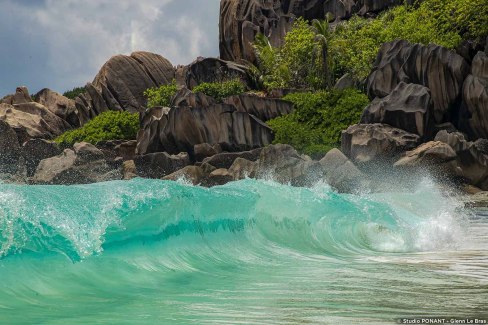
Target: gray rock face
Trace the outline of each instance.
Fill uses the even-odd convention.
[[[393,165],[398,167],[403,166],[413,167],[424,166],[439,166],[448,163],[455,162],[457,156],[455,151],[447,144],[442,142],[436,141],[431,141],[421,145],[413,150],[406,153],[407,154]]]
[[[42,160],[39,164],[34,175],[30,181],[34,184],[60,184],[64,185],[92,183],[113,180],[122,178],[121,171],[110,168],[103,157],[103,153],[93,145],[86,143],[75,144],[74,149],[65,149],[60,155],[50,158]]]
[[[289,183],[293,185],[302,186],[308,185],[321,179],[323,175],[321,166],[318,162],[313,161],[309,156],[299,155],[295,149],[288,145],[279,144],[268,146],[262,149],[260,157],[256,164],[256,170],[255,174],[257,178],[271,178],[281,183]]]
[[[4,121],[0,120],[0,173],[7,173],[11,174],[17,172],[21,153],[19,142],[15,131],[11,128],[9,124]]]
[[[8,95],[1,99],[0,100],[0,104],[2,103],[11,105],[18,104],[23,104],[28,103],[33,101],[30,95],[28,90],[26,86],[16,87],[16,91],[14,94]]]
[[[269,37],[272,45],[277,46],[281,45],[283,38],[290,29],[295,17],[303,17],[308,20],[317,19],[324,19],[326,14],[330,12],[336,20],[345,19],[356,13],[363,15],[383,10],[391,6],[404,3],[400,0],[308,0],[274,1],[234,0],[221,0],[220,7],[220,34],[219,38],[220,50],[220,57],[225,60],[235,61],[242,60],[253,62],[255,59],[252,47],[256,33],[260,32]]]
[[[224,103],[234,105],[239,112],[246,112],[255,116],[264,122],[292,112],[293,107],[293,103],[278,99],[266,98],[248,94],[243,94],[238,96],[232,96],[224,100]]]
[[[462,129],[466,131],[473,139],[482,138],[488,138],[488,57],[486,53],[482,52],[478,52],[473,61],[471,73],[465,80],[463,88],[463,102],[460,125]]]
[[[207,163],[217,168],[229,169],[233,164],[236,159],[241,158],[251,161],[256,161],[260,156],[262,149],[258,148],[250,151],[238,152],[225,152],[217,154],[211,157],[209,157],[203,160],[203,163]]]
[[[60,94],[49,89],[45,88],[38,92],[34,97],[36,102],[44,106],[52,113],[69,123],[73,127],[80,127],[80,122],[77,113],[75,102],[74,100],[67,98]]]
[[[204,144],[198,144],[194,146],[194,153],[195,161],[199,162],[204,160],[204,159],[215,155],[221,152],[221,149],[219,145],[217,145],[211,146],[211,145],[207,143],[202,143]]]
[[[249,177],[249,178],[253,178],[255,177],[256,169],[256,162],[252,161],[242,158],[239,157],[234,161],[232,165],[228,170],[231,175],[232,175],[234,180],[240,180]]]
[[[234,180],[232,175],[228,170],[224,168],[220,168],[215,170],[211,172],[205,180],[204,185],[209,187],[223,185]]]
[[[14,130],[17,134],[20,144],[32,138],[52,139],[68,130],[72,127],[65,121],[51,112],[41,104],[32,102],[9,105],[10,104],[0,104],[0,120],[6,121]]]
[[[241,65],[230,61],[226,61],[216,58],[202,58],[196,60],[188,66],[184,68],[183,77],[184,75],[184,84],[189,90],[200,84],[206,82],[221,82],[239,78],[244,84],[249,84],[248,68],[244,65]]]
[[[144,91],[149,88],[171,83],[175,76],[175,70],[169,61],[157,54],[146,52],[134,52],[130,56],[120,55],[115,56],[105,63],[95,78],[93,82],[86,85],[87,92],[77,97],[75,101],[79,119],[82,125],[97,115],[108,110],[123,110],[131,112],[139,112],[144,110],[146,105],[146,100],[143,95]]]
[[[171,155],[165,152],[158,152],[135,157],[134,161],[138,175],[142,177],[149,178],[162,178],[173,173],[178,170],[190,165],[190,161],[189,157],[187,153],[181,153],[177,155]]]
[[[198,166],[187,166],[171,174],[164,177],[163,176],[163,180],[169,180],[176,181],[180,179],[184,179],[191,182],[194,185],[200,184],[206,175],[202,168]]]
[[[469,72],[469,65],[462,57],[454,52],[440,46],[432,45],[425,46],[417,44],[411,44],[406,41],[396,41],[383,44],[378,55],[372,72],[367,79],[367,87],[368,93],[372,98],[377,97],[382,98],[388,96],[397,86],[401,82],[418,84],[430,88],[433,104],[435,122],[441,123],[451,120],[461,101],[463,83]]]
[[[32,177],[36,171],[37,167],[42,160],[53,157],[59,155],[62,151],[59,147],[55,142],[49,141],[42,139],[31,139],[24,143],[22,147],[22,155],[25,161],[27,174],[28,177]]]
[[[179,106],[169,110],[152,110],[142,115],[141,129],[138,136],[137,154],[141,155],[153,152],[167,152],[171,154],[186,152],[193,156],[194,145],[206,143],[213,145],[219,144],[224,151],[244,151],[270,144],[273,139],[273,133],[269,127],[256,117],[245,112],[239,112],[233,105],[225,104],[216,104],[213,99],[202,94],[193,94],[189,93],[186,100],[181,99],[180,103],[186,102],[196,105],[206,103],[210,106]]]
[[[341,148],[343,153],[355,163],[387,163],[395,161],[403,152],[414,149],[420,142],[419,136],[385,124],[357,124],[350,127],[342,133]]]
[[[325,174],[325,177],[329,185],[335,188],[340,192],[344,192],[348,193],[359,190],[362,186],[366,185],[365,176],[340,150],[334,148],[327,153],[319,162]]]
[[[375,98],[371,104],[365,108],[361,119],[361,123],[366,124],[380,123],[387,124],[392,126],[423,137],[427,136],[431,132],[433,123],[432,110],[433,104],[431,98],[429,89],[423,86],[415,84],[407,84],[400,82],[390,94],[383,98]]]

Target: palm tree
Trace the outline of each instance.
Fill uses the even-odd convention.
[[[330,80],[328,64],[328,43],[327,38],[328,40],[330,34],[329,31],[329,27],[330,13],[328,13],[325,20],[321,20],[315,19],[312,22],[312,26],[314,30],[316,35],[315,37],[316,41],[321,45],[319,50],[321,54],[322,64],[322,72],[324,73],[326,86],[330,86]]]

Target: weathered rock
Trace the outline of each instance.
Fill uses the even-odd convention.
[[[470,145],[463,134],[459,132],[449,132],[445,130],[440,130],[437,134],[434,140],[448,144],[456,153],[459,153],[468,150]]]
[[[73,149],[65,149],[60,155],[42,160],[39,164],[34,175],[31,180],[33,184],[60,184],[64,185],[92,183],[113,180],[122,178],[120,171],[110,168],[103,158],[103,153],[93,145],[86,143],[76,143]]]
[[[0,100],[0,104],[2,103],[11,105],[18,104],[23,104],[28,103],[33,101],[30,95],[28,90],[26,86],[16,87],[16,91],[14,94],[8,95],[3,98]]]
[[[205,158],[213,156],[219,153],[215,147],[207,143],[201,143],[203,144],[198,144],[194,146],[194,150],[193,148],[195,160],[199,162],[204,160]]]
[[[431,141],[421,145],[412,151],[408,151],[405,156],[395,163],[395,166],[418,166],[432,164],[440,164],[455,161],[457,157],[456,152],[447,144],[442,142],[436,141]]]
[[[380,123],[387,124],[411,133],[417,134],[423,137],[429,136],[432,129],[432,102],[429,89],[423,86],[415,84],[407,84],[401,81],[393,91],[388,96],[381,98],[375,98],[371,104],[364,110],[361,119],[361,123],[366,124]]]
[[[488,145],[488,140],[480,139],[475,142],[466,144],[468,149],[458,152],[458,163],[462,171],[462,175],[472,184],[478,186],[484,190],[488,190],[488,149],[486,148]]]
[[[163,176],[163,180],[169,180],[176,181],[182,179],[189,181],[194,185],[200,184],[206,175],[202,168],[197,166],[187,166],[171,174],[164,177]]]
[[[7,122],[0,120],[0,174],[5,173],[11,174],[17,172],[19,168],[19,161],[21,156],[21,152],[19,142],[17,136],[15,132],[10,126]]]
[[[157,54],[146,52],[134,52],[130,56],[118,55],[113,57],[105,63],[95,78],[93,82],[86,85],[86,92],[75,99],[76,107],[79,120],[82,125],[97,115],[108,110],[123,110],[131,112],[141,112],[145,110],[146,104],[146,100],[143,94],[146,89],[171,83],[175,76],[175,70],[169,61]]]
[[[281,183],[289,183],[293,185],[300,186],[309,185],[322,178],[323,174],[320,164],[309,157],[304,155],[299,155],[295,149],[288,145],[279,144],[268,146],[262,149],[260,157],[256,164],[256,178],[271,178]]]
[[[125,180],[129,180],[138,177],[136,167],[134,161],[135,160],[127,160],[122,163],[122,171],[123,179]]]
[[[372,98],[377,97],[382,98],[392,93],[400,82],[411,83],[422,85],[430,89],[434,110],[434,116],[436,123],[448,122],[454,116],[461,101],[463,82],[469,72],[469,64],[459,55],[443,47],[431,44],[427,46],[413,44],[401,40],[383,44],[378,55],[372,72],[367,79],[367,87],[368,93]]]
[[[73,127],[80,127],[80,122],[77,113],[75,101],[49,89],[45,88],[38,92],[34,97],[36,102],[44,106],[52,113],[69,123]]]
[[[355,86],[356,82],[350,74],[345,74],[337,81],[334,87],[335,89],[342,90],[349,88],[353,88]]]
[[[159,152],[157,153],[152,153],[140,156],[136,156],[134,160],[138,175],[142,177],[149,178],[161,178],[168,175],[173,173],[178,170],[190,164],[190,160],[187,153],[181,153],[177,155],[171,155],[166,152]]]
[[[350,193],[358,190],[366,185],[365,176],[340,150],[334,148],[327,153],[319,162],[325,174],[325,178],[328,184],[336,189],[340,192]]]
[[[223,168],[222,168],[212,171],[205,180],[204,185],[209,187],[223,185],[234,180],[233,175],[229,173],[228,169]]]
[[[27,174],[28,177],[32,177],[36,171],[37,167],[42,160],[56,156],[61,154],[62,151],[57,144],[57,143],[50,141],[42,139],[31,139],[24,143],[22,147],[22,155],[25,161]]]
[[[140,115],[140,128],[137,135],[137,139],[136,154],[141,155],[149,153],[165,151],[160,141],[159,137],[162,131],[160,127],[160,122],[164,122],[168,120],[165,116],[164,120],[163,117],[169,113],[170,109],[163,107],[154,107],[149,109],[145,112]]]
[[[342,152],[354,162],[359,163],[387,163],[395,161],[403,152],[414,149],[420,142],[419,136],[385,124],[357,124],[350,127],[342,133],[341,148]]]
[[[193,158],[193,150],[195,145],[205,143],[212,145],[218,144],[226,151],[243,151],[265,146],[273,141],[273,134],[271,129],[259,119],[245,112],[238,112],[235,107],[227,104],[215,104],[210,106],[194,107],[182,106],[172,109],[167,113],[158,118],[153,115],[149,118],[142,116],[143,123],[138,135],[137,154],[145,154],[159,150],[174,154],[181,152],[188,152]]]
[[[217,169],[217,168],[207,163],[202,163],[202,164],[198,166],[203,170],[204,174],[207,175],[211,173],[212,172]]]
[[[256,164],[258,163],[242,158],[238,157],[233,163],[232,166],[228,169],[229,173],[233,176],[233,179],[237,181],[238,180],[244,179],[248,177],[250,178],[254,178],[255,177],[256,169]]]
[[[49,111],[47,108],[40,104],[33,102],[27,102],[29,103],[16,104],[12,105],[6,104],[0,104],[0,119],[6,121],[14,130],[17,134],[20,144],[32,138],[52,139],[70,129],[71,127],[68,123]]]
[[[260,32],[267,36],[273,46],[281,45],[286,34],[290,29],[296,17],[303,17],[308,20],[325,18],[327,13],[331,13],[335,20],[348,18],[357,13],[364,15],[383,10],[393,5],[402,4],[403,0],[309,0],[275,1],[233,0],[221,0],[220,7],[220,32],[219,36],[220,54],[221,59],[234,61],[243,60],[254,62],[255,58],[252,46],[256,34]]]
[[[486,53],[482,52],[478,52],[473,61],[471,73],[465,80],[463,88],[463,104],[461,114],[460,127],[470,135],[473,139],[482,138],[488,138],[488,57]]]
[[[243,158],[252,161],[256,161],[260,156],[262,148],[258,148],[250,151],[238,152],[223,152],[207,158],[203,160],[203,163],[207,163],[217,168],[229,169],[237,158]]]
[[[293,108],[293,103],[279,99],[262,97],[250,94],[243,94],[236,96],[232,96],[224,100],[224,103],[230,104],[235,106],[239,112],[246,112],[255,116],[264,122],[290,113]]]
[[[240,65],[230,61],[226,61],[216,58],[199,58],[188,66],[185,70],[185,84],[188,89],[192,89],[196,86],[202,83],[220,82],[235,79],[240,79],[245,84],[249,84],[250,80],[248,74],[248,68],[244,65]]]

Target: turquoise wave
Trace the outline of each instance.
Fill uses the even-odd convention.
[[[246,180],[208,189],[179,182],[136,179],[136,180],[74,186],[36,186],[0,185],[0,321],[17,322],[123,322],[133,323],[151,321],[178,323],[264,323],[302,323],[307,320],[316,323],[361,319],[362,323],[383,321],[409,314],[424,297],[429,299],[424,304],[426,314],[438,310],[430,307],[437,301],[433,291],[472,285],[478,294],[468,302],[481,314],[488,292],[485,271],[473,270],[452,273],[451,267],[463,257],[451,255],[462,250],[486,251],[486,241],[469,246],[468,235],[473,227],[469,212],[464,210],[458,202],[441,194],[433,182],[426,179],[414,191],[356,195],[338,194],[322,182],[311,188],[296,188],[268,181]],[[465,298],[457,296],[450,300],[462,312],[467,303]],[[393,305],[380,298],[385,296],[394,301]],[[284,312],[293,316],[281,317]]]

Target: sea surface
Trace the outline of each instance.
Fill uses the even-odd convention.
[[[311,188],[298,188],[278,184],[269,180],[245,180],[209,189],[178,182],[136,179],[80,186],[27,186],[0,184],[0,324],[394,324],[396,319],[423,316],[488,318],[488,210],[465,210],[463,203],[441,192],[431,180],[425,178],[413,189],[372,194],[338,194],[323,182]]]

